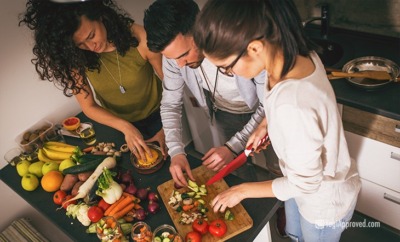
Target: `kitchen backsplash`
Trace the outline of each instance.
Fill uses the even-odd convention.
[[[303,21],[313,17],[320,17],[320,5],[325,3],[329,4],[330,16],[330,25],[334,27],[351,30],[376,34],[400,38],[400,0],[316,0],[294,0],[300,12]],[[316,20],[315,24],[320,24]]]

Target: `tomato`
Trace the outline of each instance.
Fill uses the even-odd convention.
[[[62,205],[62,203],[64,200],[64,199],[67,195],[67,193],[66,192],[62,190],[59,190],[55,192],[53,196],[53,202],[58,205]]]
[[[207,233],[208,231],[208,225],[207,221],[201,218],[199,218],[193,221],[192,226],[193,230],[198,232],[203,235]]]
[[[201,234],[199,232],[195,231],[192,231],[187,233],[185,238],[185,242],[201,242]]]
[[[217,219],[213,221],[209,224],[209,231],[213,236],[220,237],[224,236],[227,230],[227,227],[225,223],[222,219]]]
[[[104,213],[111,205],[104,201],[104,199],[102,199],[98,202],[97,206],[103,210]]]
[[[70,201],[66,203],[64,202],[66,201],[74,197],[75,196],[70,195],[66,195],[68,196],[65,196],[62,203],[62,207],[65,209],[71,204],[76,204],[77,202],[76,200],[72,201]]]
[[[91,206],[88,210],[88,214],[87,214],[89,219],[93,222],[97,222],[103,217],[104,213],[102,209],[100,207],[96,206]]]

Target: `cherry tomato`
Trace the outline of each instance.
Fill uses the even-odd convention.
[[[87,214],[89,219],[93,222],[97,222],[103,217],[104,213],[102,209],[100,207],[96,206],[91,206],[88,210],[88,214]]]
[[[111,205],[104,201],[104,199],[102,199],[98,202],[97,206],[103,210],[104,213]]]
[[[209,231],[213,236],[220,237],[224,236],[227,230],[227,227],[225,223],[222,219],[217,219],[213,221],[209,224]]]
[[[199,232],[195,231],[192,231],[187,233],[185,238],[185,242],[201,242],[201,234]]]
[[[58,205],[62,205],[62,203],[64,200],[64,199],[67,195],[67,193],[66,192],[62,190],[59,190],[55,192],[53,196],[53,202]]]
[[[199,218],[193,221],[192,226],[193,230],[198,232],[203,235],[207,233],[208,231],[208,225],[207,221],[201,218]]]
[[[62,207],[65,209],[71,204],[76,204],[77,202],[76,200],[67,202],[64,201],[66,201],[74,197],[75,196],[69,195],[65,196],[65,197],[62,203]]]

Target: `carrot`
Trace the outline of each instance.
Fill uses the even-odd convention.
[[[111,210],[108,215],[111,216],[112,216],[117,212],[118,212],[123,209],[127,206],[131,204],[132,202],[133,204],[133,201],[131,197],[127,196],[125,198],[114,207],[115,208]]]
[[[129,204],[117,212],[112,215],[110,216],[112,216],[116,219],[118,220],[118,219],[122,217],[126,214],[131,210],[133,209],[135,204],[133,203],[131,203]]]
[[[110,204],[112,205],[108,207],[104,213],[105,216],[108,216],[111,211],[121,202],[122,202],[122,201],[125,197],[123,194],[120,199],[115,202],[116,203]]]
[[[140,203],[141,200],[135,196],[131,194],[124,192],[123,193],[124,196],[128,196],[131,197],[134,203]]]
[[[136,203],[134,205],[134,209],[137,209],[135,210],[143,208],[140,204]]]
[[[88,147],[83,149],[82,151],[85,153],[90,153],[94,148],[94,146],[90,146]]]
[[[194,206],[194,204],[191,204],[187,205],[183,205],[182,208],[183,211],[187,211],[191,210]]]

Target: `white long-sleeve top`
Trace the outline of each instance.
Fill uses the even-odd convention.
[[[272,184],[272,189],[277,198],[284,201],[294,197],[298,205],[300,214],[311,223],[321,225],[332,224],[344,217],[355,202],[361,186],[355,162],[350,158],[344,134],[341,117],[338,111],[335,95],[327,77],[323,66],[317,54],[312,53],[311,57],[316,67],[314,72],[309,76],[303,79],[292,79],[282,81],[269,90],[267,79],[264,103],[265,112],[268,122],[268,131],[271,142],[278,157],[283,176],[274,180]]]

